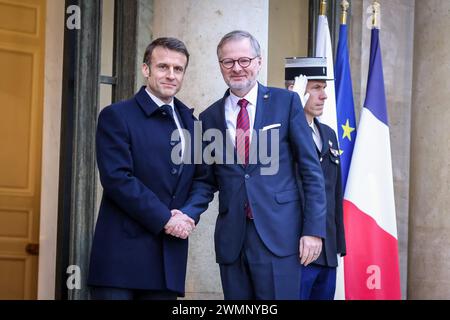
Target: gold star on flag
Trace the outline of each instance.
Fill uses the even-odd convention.
[[[356,129],[351,127],[350,127],[349,123],[349,119],[347,119],[346,124],[341,126],[344,132],[342,137],[343,139],[347,137],[351,142],[351,132],[352,132]]]
[[[339,149],[339,155],[342,155],[344,152],[342,149]]]

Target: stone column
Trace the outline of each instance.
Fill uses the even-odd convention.
[[[267,62],[269,5],[268,0],[232,0],[225,2],[221,0],[153,0],[153,17],[152,28],[153,38],[164,36],[173,36],[184,41],[191,55],[190,60],[182,90],[177,96],[190,107],[194,107],[196,116],[212,103],[222,97],[227,87],[222,78],[217,60],[216,47],[222,36],[228,32],[237,29],[247,30],[259,40],[262,49],[263,65],[259,78],[260,83],[266,84],[267,74]],[[223,299],[218,266],[215,261],[213,233],[217,212],[217,198],[210,205],[209,209],[202,215],[199,225],[190,238],[189,260],[187,273],[186,294],[187,299]]]
[[[450,132],[447,126],[450,122],[450,44],[448,40],[448,31],[450,27],[450,2],[446,0],[435,0],[431,1],[415,1],[415,30],[414,63],[411,146],[410,221],[408,295],[408,299],[450,299],[450,199],[449,195],[450,185]]]

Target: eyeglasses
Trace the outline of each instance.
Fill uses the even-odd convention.
[[[238,63],[242,68],[246,68],[250,66],[251,62],[255,59],[259,57],[260,56],[255,56],[254,58],[244,57],[238,58],[240,59],[234,59],[236,60],[230,58],[221,60],[219,61],[222,65],[224,68],[229,69],[233,68],[235,64],[235,62],[239,62]]]

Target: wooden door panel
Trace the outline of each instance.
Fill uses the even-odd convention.
[[[14,238],[19,238],[28,239],[29,231],[29,225],[30,215],[32,215],[31,211],[26,209],[22,210],[18,209],[12,209],[6,210],[4,209],[0,209],[0,237],[5,238],[13,237]]]
[[[35,35],[37,32],[37,24],[38,6],[36,6],[31,2],[7,2],[2,1],[0,4],[0,29],[6,31],[12,32],[16,32],[20,34],[28,34]]]
[[[0,283],[2,283],[2,288],[0,291],[0,299],[25,299],[25,277],[22,275],[26,274],[26,258],[20,257],[8,256],[4,255],[0,261]]]
[[[32,189],[33,186],[29,184],[30,162],[29,164],[30,152],[30,142],[34,137],[31,136],[32,100],[32,90],[31,75],[33,71],[32,67],[35,62],[32,54],[18,51],[6,50],[0,46],[0,70],[2,70],[2,75],[0,78],[0,99],[1,103],[0,108],[1,115],[0,126],[0,144],[2,147],[0,150],[0,191],[7,192],[15,191],[19,192]]]
[[[35,299],[37,294],[37,278],[38,256],[26,247],[31,244],[38,244],[39,236],[39,222],[41,167],[44,63],[45,0],[0,0],[0,153],[0,299]]]

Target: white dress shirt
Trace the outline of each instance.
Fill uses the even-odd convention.
[[[308,125],[311,127],[312,131],[312,136],[316,146],[320,153],[322,150],[322,143],[320,133],[314,121],[313,121]]]
[[[246,108],[249,116],[250,127],[249,125],[250,133],[250,142],[252,137],[254,123],[256,111],[256,106],[258,94],[258,84],[256,83],[252,89],[242,98],[235,95],[230,91],[230,95],[226,98],[225,103],[225,118],[228,132],[233,143],[235,144],[236,129],[237,117],[240,111],[241,107],[237,104],[240,99],[245,99],[249,102]]]
[[[182,158],[184,154],[185,144],[185,138],[183,134],[181,125],[180,124],[180,120],[178,119],[177,112],[175,112],[174,105],[174,100],[172,99],[169,103],[165,103],[160,99],[151,93],[146,88],[145,90],[152,100],[160,107],[164,105],[170,105],[172,109],[172,113],[176,124],[177,129],[178,129],[182,146],[182,152],[181,156]]]

